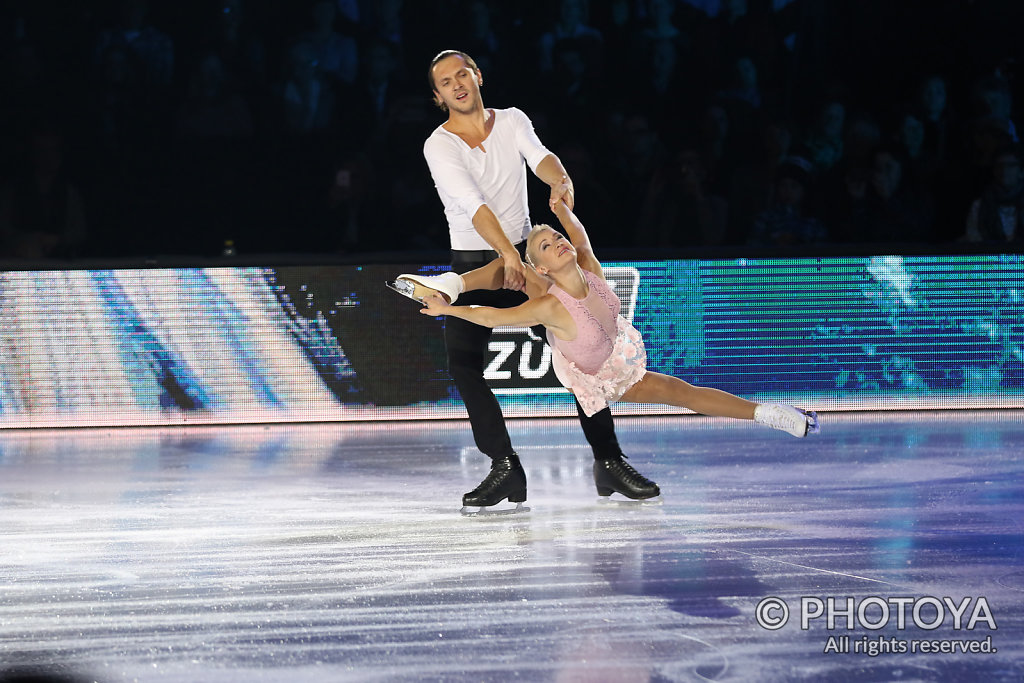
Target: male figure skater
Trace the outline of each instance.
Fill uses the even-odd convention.
[[[528,117],[519,109],[485,109],[481,94],[483,76],[473,59],[462,51],[445,50],[431,61],[428,76],[435,102],[449,117],[425,140],[423,151],[449,224],[453,272],[462,274],[501,257],[504,267],[504,289],[469,292],[458,300],[463,304],[508,308],[526,302],[523,258],[527,235],[531,229],[528,205],[526,167],[550,187],[550,207],[564,201],[571,209],[574,204],[573,185],[559,159],[541,144]],[[464,507],[488,507],[504,501],[521,502],[526,499],[526,476],[512,445],[498,401],[484,379],[485,354],[492,329],[453,317],[446,321],[445,338],[449,370],[467,408],[477,448],[492,459],[490,472],[476,488],[463,496]],[[616,437],[610,409],[605,408],[589,418],[576,401],[582,428],[595,456],[594,477],[598,490],[613,490],[636,500],[660,495],[659,487],[626,463]],[[457,291],[450,291],[449,299],[459,296]]]

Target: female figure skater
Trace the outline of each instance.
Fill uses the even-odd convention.
[[[503,286],[503,264],[501,259],[461,276],[451,273],[435,276],[399,275],[398,282],[407,285],[407,295],[422,301],[421,314],[454,316],[485,327],[545,325],[552,350],[552,360],[557,377],[575,395],[589,416],[616,401],[663,404],[686,408],[705,415],[749,419],[799,437],[819,431],[816,414],[783,404],[759,404],[714,388],[694,386],[678,378],[647,370],[645,346],[639,332],[619,315],[619,299],[606,283],[600,262],[596,259],[584,226],[563,201],[553,207],[566,236],[546,225],[536,225],[527,237],[526,258],[529,265],[526,289],[530,299],[519,306],[505,309],[453,305],[460,292],[473,289],[497,289]],[[615,488],[598,483],[598,493],[606,497]]]

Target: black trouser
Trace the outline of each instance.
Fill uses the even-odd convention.
[[[461,395],[469,416],[476,445],[479,450],[493,459],[509,456],[514,452],[499,403],[484,377],[487,346],[492,333],[491,329],[450,316],[445,319],[445,338],[449,371]],[[577,399],[576,408],[584,434],[593,451],[595,459],[621,457],[622,451],[617,439],[610,409],[606,408],[587,418]],[[459,296],[458,303],[462,305],[476,304],[502,308],[514,307],[526,301],[525,293],[502,289],[469,291]],[[494,251],[452,251],[452,269],[459,274],[484,266],[498,257]],[[517,246],[521,254],[525,247],[525,242]],[[546,338],[542,331],[539,336]]]

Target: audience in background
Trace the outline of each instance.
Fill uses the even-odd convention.
[[[178,110],[176,125],[178,137],[189,139],[248,137],[254,133],[252,116],[248,104],[242,96],[231,88],[224,65],[219,56],[211,53],[202,59],[190,80],[188,93]]]
[[[588,0],[558,0],[556,4],[557,12],[550,28],[541,35],[539,42],[539,69],[544,72],[551,71],[554,67],[554,54],[556,44],[560,41],[570,39],[578,41],[585,49],[584,57],[595,65],[600,63],[600,53],[604,37],[599,30],[588,24],[589,4]]]
[[[733,244],[745,243],[750,241],[748,236],[753,226],[754,218],[771,207],[775,197],[775,185],[780,165],[789,157],[793,144],[794,129],[786,120],[762,120],[755,142],[751,146],[751,150],[735,169],[729,180],[728,202],[729,206],[729,231],[726,243]]]
[[[972,203],[966,221],[965,241],[974,242],[987,242],[993,244],[1013,242],[1019,244],[1024,241],[1024,229],[1021,224],[1024,219],[1024,172],[1020,148],[1016,146],[1006,146],[994,155],[991,180],[982,195]]]
[[[80,190],[69,178],[64,164],[62,135],[55,130],[41,127],[29,136],[25,162],[7,185],[0,189],[0,247],[5,255],[24,258],[65,257],[75,256],[87,233],[84,204]]]
[[[929,75],[921,83],[916,105],[919,109],[925,129],[925,137],[922,144],[923,150],[937,159],[947,159],[948,139],[955,134],[952,128],[953,124],[948,106],[947,84],[945,79],[937,75]]]
[[[821,104],[816,117],[804,136],[803,143],[810,155],[811,160],[817,172],[826,172],[838,164],[842,159],[844,152],[844,140],[846,128],[846,106],[835,99]]]
[[[697,150],[684,149],[668,164],[656,170],[648,187],[640,213],[636,234],[637,244],[656,247],[687,246],[716,246],[724,244],[728,225],[728,205],[723,198],[711,192],[706,171]]]
[[[150,91],[160,91],[170,86],[174,71],[175,62],[174,45],[172,39],[150,23],[148,0],[121,0],[120,7],[121,12],[114,26],[101,31],[97,42],[96,55],[103,55],[109,47],[121,47],[132,61],[141,83]]]
[[[837,229],[844,241],[876,243],[892,242],[904,244],[923,243],[928,241],[928,230],[931,218],[930,198],[916,194],[904,181],[904,160],[892,147],[881,146],[871,155],[864,183],[850,184],[850,210]]]
[[[308,0],[292,3],[232,0],[153,3],[146,0],[112,0],[50,12],[48,3],[20,3],[0,12],[0,258],[148,256],[164,253],[214,255],[227,238],[242,252],[369,253],[404,244],[426,249],[444,248],[429,177],[418,156],[422,142],[440,121],[423,78],[426,63],[442,48],[465,49],[477,59],[494,106],[522,103],[551,149],[567,159],[596,241],[609,248],[738,246],[811,251],[824,245],[896,243],[907,245],[1020,244],[1022,178],[1014,104],[1020,95],[1018,42],[1005,30],[992,35],[992,12],[976,3],[941,2],[914,14],[886,11],[886,0],[826,4],[803,0],[563,0],[514,4],[488,0],[411,3],[400,0]],[[966,45],[985,43],[984,54],[971,60]],[[934,43],[954,33],[963,38],[955,44]]]
[[[313,27],[301,36],[300,41],[310,45],[317,63],[317,71],[336,84],[353,84],[357,73],[357,46],[354,38],[336,32],[334,28],[337,12],[337,6],[333,0],[320,0],[314,3],[311,14]]]
[[[334,124],[335,104],[335,92],[330,82],[321,75],[313,46],[306,41],[293,44],[289,51],[288,73],[282,86],[281,96],[284,118],[284,128],[287,134],[299,135],[327,129]]]
[[[771,206],[755,217],[748,243],[757,246],[821,245],[826,241],[827,235],[825,227],[820,220],[806,213],[807,198],[812,186],[812,166],[808,160],[798,157],[790,157],[778,166],[775,176],[774,192]]]

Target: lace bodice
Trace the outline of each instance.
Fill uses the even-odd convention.
[[[604,279],[588,271],[582,271],[589,287],[589,294],[583,299],[575,299],[555,284],[548,290],[561,301],[576,323],[577,335],[571,342],[559,339],[548,331],[549,344],[561,351],[567,360],[574,363],[584,373],[596,373],[612,353],[617,333],[617,319],[620,307],[619,299]]]

